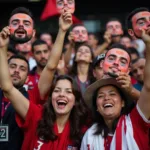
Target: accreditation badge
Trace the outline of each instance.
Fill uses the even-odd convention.
[[[0,123],[0,142],[7,142],[9,139],[9,126],[7,125],[2,125],[4,124],[1,125]]]

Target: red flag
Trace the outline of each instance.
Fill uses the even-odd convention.
[[[60,15],[57,10],[56,5],[56,0],[47,0],[47,2],[43,11],[41,15],[40,20],[43,21],[51,17],[55,16]],[[73,24],[82,23],[82,21],[77,18],[77,17],[73,15]]]

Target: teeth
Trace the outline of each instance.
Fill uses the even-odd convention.
[[[66,106],[67,102],[62,100],[58,100],[57,103],[58,104],[65,104]]]
[[[105,104],[104,107],[112,107],[114,105],[110,104]]]

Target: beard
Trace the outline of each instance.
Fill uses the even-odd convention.
[[[42,63],[44,62],[37,62],[37,66],[39,66],[39,67],[44,69],[45,65],[46,67],[47,62],[46,60],[46,62]]]
[[[24,32],[25,36],[26,37],[21,38],[23,37],[19,38],[21,37],[17,37],[14,35],[18,32],[18,28],[17,30],[15,30],[14,34],[11,34],[10,36],[10,40],[14,42],[15,43],[17,43],[22,44],[27,42],[31,40],[32,36],[33,35],[29,35],[31,36],[27,35],[27,33],[24,29],[25,34]]]

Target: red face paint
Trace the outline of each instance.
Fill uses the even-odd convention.
[[[141,37],[142,32],[141,29],[147,30],[145,31],[148,32],[149,36],[150,34],[150,12],[144,11],[142,12],[140,12],[136,14],[132,17],[132,25],[134,33],[137,37]]]
[[[77,42],[81,42],[88,41],[88,34],[87,29],[83,26],[77,26],[76,28],[75,26],[72,32],[74,33],[74,41]]]
[[[68,11],[73,14],[75,10],[75,1],[73,0],[56,0],[56,5],[57,9],[60,14],[64,12],[64,11]]]
[[[117,48],[114,48],[110,50],[109,49],[108,53],[107,53],[105,58],[103,64],[104,73],[106,73],[110,72],[118,74],[119,72],[123,72],[128,73],[129,65],[130,61],[130,57],[129,57],[128,53],[121,49]]]
[[[29,15],[21,13],[20,13],[13,15],[10,19],[9,25],[10,29],[10,33],[11,37],[13,37],[15,40],[16,38],[18,42],[19,39],[23,39],[21,40],[25,39],[25,43],[26,42],[32,38],[34,30],[33,28],[34,24],[33,26],[33,21],[31,17]]]
[[[113,34],[114,36],[117,35],[122,35],[123,33],[123,31],[121,23],[118,21],[111,21],[109,22],[108,22],[106,26],[106,30],[110,32],[112,36]]]

